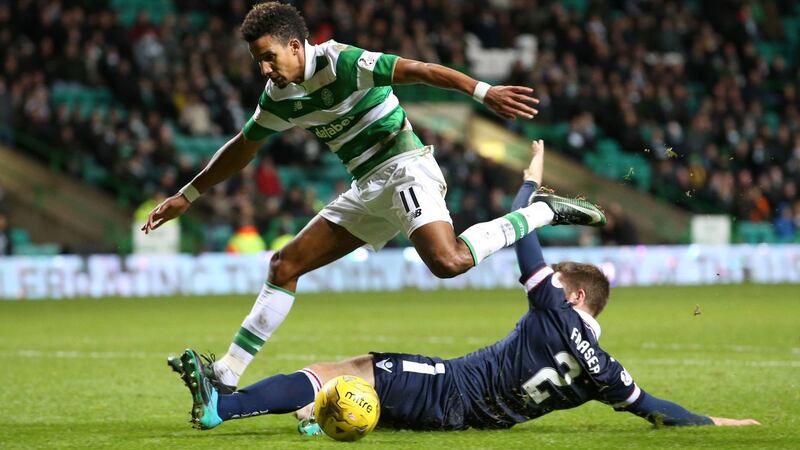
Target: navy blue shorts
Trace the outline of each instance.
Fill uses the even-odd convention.
[[[448,366],[441,358],[395,353],[373,353],[375,386],[381,403],[380,426],[420,430],[457,430],[467,428],[464,422],[464,406],[459,392],[453,380],[453,376],[447,372]]]

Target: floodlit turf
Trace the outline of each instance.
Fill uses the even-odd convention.
[[[800,286],[744,286],[672,287],[616,289],[600,322],[603,327],[602,346],[624,364],[641,388],[700,413],[731,417],[753,417],[765,425],[739,429],[707,427],[688,429],[655,429],[643,420],[595,402],[570,411],[558,412],[509,430],[425,433],[379,429],[356,444],[337,443],[322,436],[310,438],[297,435],[293,416],[260,417],[227,423],[212,431],[200,432],[189,427],[190,397],[176,375],[168,370],[164,359],[188,346],[222,354],[251,304],[253,297],[217,298],[116,299],[67,301],[0,301],[0,448],[210,448],[471,448],[800,448]],[[242,381],[246,384],[278,371],[292,371],[314,361],[334,359],[372,350],[418,352],[448,357],[457,356],[505,336],[527,305],[521,291],[415,292],[398,293],[300,295],[288,320],[257,358]]]

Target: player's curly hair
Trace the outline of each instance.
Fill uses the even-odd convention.
[[[295,6],[280,3],[276,1],[271,1],[257,4],[248,12],[240,28],[243,38],[248,42],[252,42],[266,35],[270,35],[284,43],[294,38],[303,41],[307,39],[309,35],[308,29],[304,19]]]
[[[562,262],[552,266],[553,270],[561,273],[560,279],[568,295],[572,292],[578,289],[583,289],[586,295],[585,302],[586,306],[590,309],[595,317],[599,315],[606,306],[609,296],[610,291],[609,282],[606,276],[601,272],[597,266],[589,264],[574,262]]]

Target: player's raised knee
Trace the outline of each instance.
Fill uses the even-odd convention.
[[[439,278],[452,278],[464,272],[469,266],[465,266],[458,256],[455,252],[442,252],[430,256],[426,261],[426,263],[433,274]]]
[[[271,256],[269,267],[269,279],[271,283],[280,286],[282,286],[290,282],[300,276],[300,265],[282,251],[277,251]]]

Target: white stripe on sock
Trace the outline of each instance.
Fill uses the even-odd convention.
[[[311,383],[314,391],[314,395],[316,398],[316,395],[322,387],[321,380],[317,374],[309,368],[304,368],[298,371],[299,372],[304,373]]]

